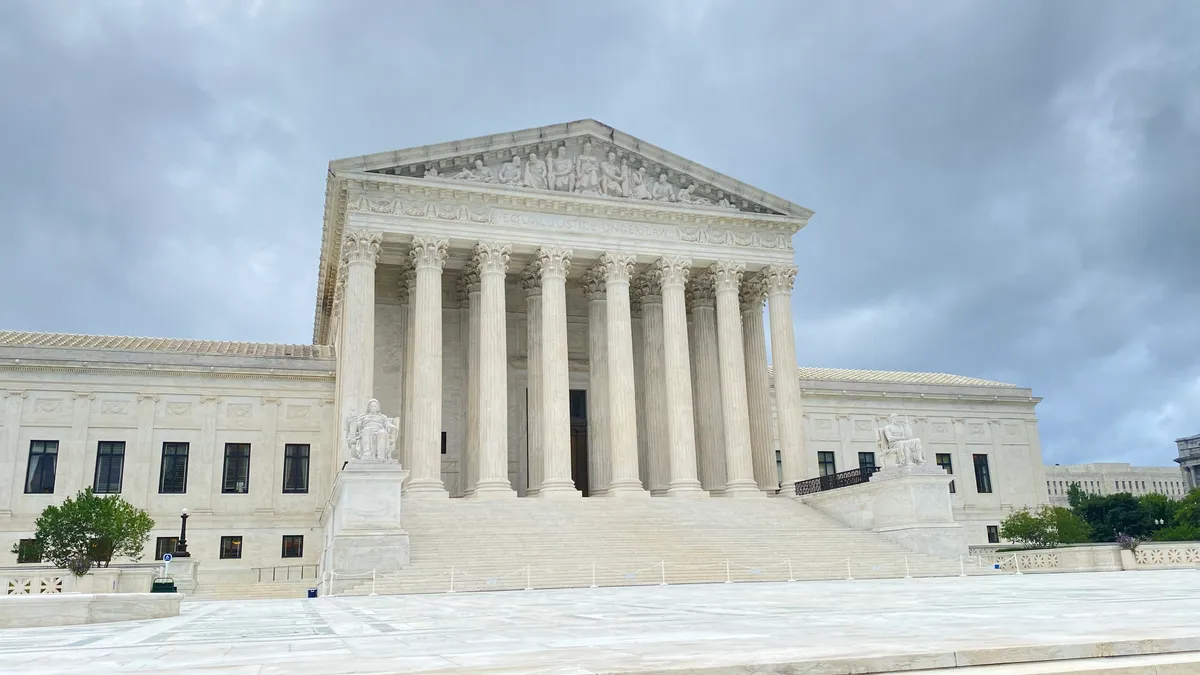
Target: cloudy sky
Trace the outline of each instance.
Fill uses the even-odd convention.
[[[528,2],[4,0],[0,6],[0,328],[281,342],[310,340],[326,164],[332,159],[591,117],[817,211],[795,242],[800,270],[795,297],[799,361],[817,366],[951,372],[1018,383],[1046,399],[1038,407],[1047,462],[1117,461],[1169,465],[1176,437],[1200,432],[1200,29],[1200,2],[1071,0],[729,1]]]

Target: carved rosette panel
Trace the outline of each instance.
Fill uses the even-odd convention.
[[[382,233],[358,228],[347,230],[343,238],[342,247],[342,259],[349,264],[359,263],[376,264],[382,242]]]
[[[659,288],[670,286],[684,286],[688,283],[692,261],[686,258],[675,256],[665,256],[658,260],[652,271],[657,278]]]
[[[565,278],[569,271],[573,250],[559,247],[540,247],[535,254],[538,263],[537,267],[542,278]]]
[[[756,274],[742,280],[739,290],[739,299],[740,307],[743,311],[751,309],[761,309],[766,296],[766,288],[761,276]]]
[[[606,298],[606,284],[602,273],[597,266],[593,266],[582,275],[579,281],[579,286],[583,291],[585,296],[589,301],[602,300]]]
[[[414,268],[418,269],[425,268],[433,268],[442,269],[447,259],[449,242],[447,239],[440,239],[424,236],[415,236],[410,250],[410,255]]]
[[[709,272],[716,292],[732,292],[737,293],[745,270],[745,265],[729,261],[719,261],[709,266]]]
[[[635,262],[635,255],[621,252],[605,252],[600,257],[596,265],[597,270],[603,275],[603,279],[609,283],[628,283],[633,273]]]
[[[481,274],[488,275],[498,274],[503,276],[507,271],[510,259],[512,247],[510,245],[493,242],[478,242],[474,248],[473,261]]]
[[[701,273],[692,278],[687,287],[686,294],[687,303],[690,308],[703,307],[715,307],[715,294],[714,279],[711,274]]]
[[[798,272],[798,267],[786,265],[769,265],[760,272],[768,294],[790,294],[794,284],[795,277]]]

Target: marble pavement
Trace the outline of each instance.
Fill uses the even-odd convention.
[[[1138,654],[1119,662],[1151,668],[1119,672],[1200,673],[1200,598],[1194,591],[1197,571],[1177,571],[587,589],[574,590],[189,603],[177,618],[116,624],[0,630],[0,672],[39,675],[86,672],[255,674],[472,673],[815,673],[888,672],[999,661]],[[1061,671],[985,668],[980,673]],[[788,663],[790,667],[747,666]]]

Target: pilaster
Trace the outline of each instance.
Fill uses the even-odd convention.
[[[0,393],[4,399],[4,424],[0,434],[0,517],[11,515],[13,493],[24,491],[25,473],[18,470],[21,452],[18,446],[24,402],[28,394],[22,390],[7,390]]]

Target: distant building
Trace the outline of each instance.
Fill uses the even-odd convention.
[[[1124,463],[1091,463],[1076,465],[1055,465],[1045,467],[1047,487],[1051,505],[1068,505],[1068,490],[1073,483],[1078,483],[1085,492],[1101,495],[1128,493],[1137,496],[1154,493],[1162,494],[1175,499],[1182,498],[1190,489],[1181,476],[1179,470],[1173,467],[1139,467]],[[1193,461],[1200,463],[1200,436],[1197,436],[1196,456]]]
[[[1179,464],[1185,482],[1189,489],[1200,487],[1200,433],[1189,437],[1176,439],[1179,456],[1174,460]]]

